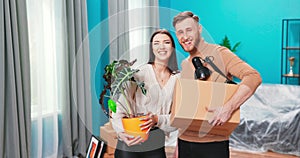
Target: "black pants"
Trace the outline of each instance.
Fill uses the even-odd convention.
[[[164,148],[160,148],[155,150],[150,151],[140,152],[133,152],[125,151],[117,149],[115,151],[115,158],[166,158],[166,156]]]
[[[229,141],[212,142],[202,143],[189,142],[179,139],[178,140],[178,152],[179,158],[228,158],[230,157],[229,146]]]
[[[114,154],[115,158],[166,158],[165,147],[164,149],[165,137],[164,132],[160,129],[159,128],[155,128],[150,131],[148,140],[144,142],[139,145],[129,146],[125,143],[121,141],[118,141],[117,147]]]

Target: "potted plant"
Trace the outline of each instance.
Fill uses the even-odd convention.
[[[139,88],[140,88],[143,94],[146,95],[145,85],[143,81],[139,81],[134,78],[134,74],[140,71],[131,67],[136,61],[136,59],[130,62],[126,60],[115,61],[105,66],[105,73],[103,77],[106,83],[100,95],[99,102],[101,106],[103,111],[107,116],[111,117],[109,111],[108,113],[104,105],[104,98],[108,97],[108,109],[112,112],[116,113],[117,106],[121,106],[121,107],[125,113],[125,117],[122,120],[123,126],[126,133],[136,136],[139,135],[146,140],[148,136],[146,133],[146,130],[141,131],[138,125],[142,123],[138,115],[135,110],[131,108],[130,104],[132,103],[131,99],[133,98],[128,91],[130,85],[135,84]],[[124,97],[125,103],[118,102],[120,96]],[[135,124],[137,126],[131,126]]]
[[[220,45],[225,47],[229,49],[230,50],[235,53],[236,52],[238,47],[241,43],[242,42],[237,42],[232,48],[231,45],[229,38],[225,35],[225,36],[220,44]]]

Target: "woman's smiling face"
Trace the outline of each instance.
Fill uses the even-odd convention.
[[[171,40],[169,36],[168,35],[159,33],[160,34],[156,34],[153,39],[152,46],[153,52],[155,56],[156,60],[161,61],[168,61],[173,51],[173,45]]]

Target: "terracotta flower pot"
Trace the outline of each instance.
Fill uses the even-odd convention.
[[[147,121],[141,121],[140,118],[146,116],[142,116],[140,117],[128,118],[123,118],[122,121],[123,126],[126,133],[135,137],[137,136],[141,136],[144,140],[145,142],[148,138],[149,134],[147,133],[146,133],[148,129],[141,130],[139,125],[143,123]]]

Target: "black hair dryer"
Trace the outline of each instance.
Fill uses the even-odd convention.
[[[207,80],[207,79],[210,75],[210,71],[207,67],[203,66],[202,62],[201,61],[200,57],[194,57],[193,59],[192,57],[192,62],[195,68],[195,79],[206,80]]]

